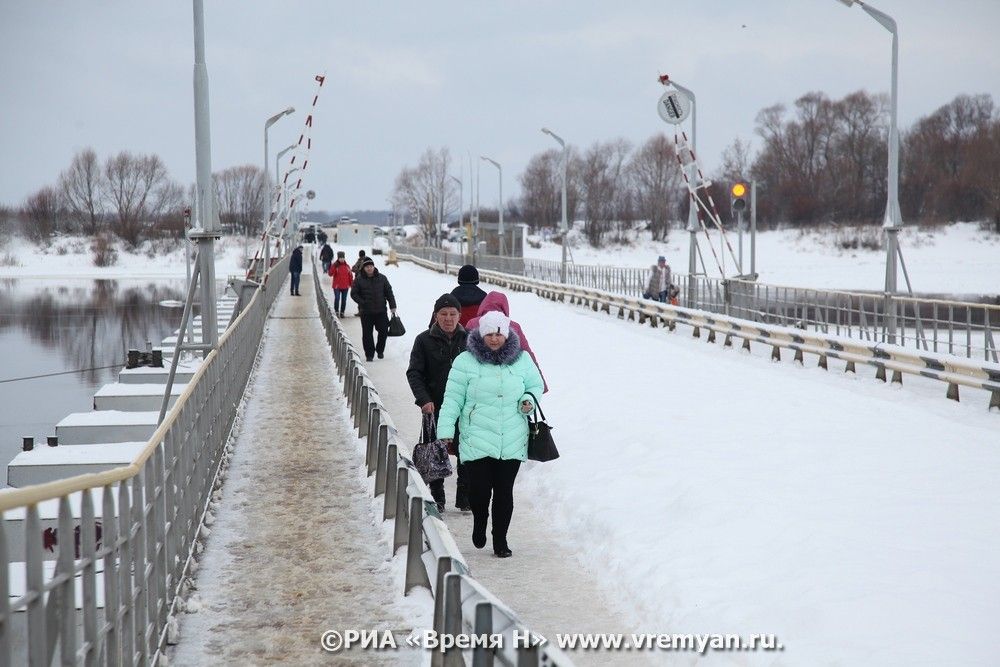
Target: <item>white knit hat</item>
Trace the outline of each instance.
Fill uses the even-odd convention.
[[[510,323],[509,318],[499,311],[490,311],[480,317],[478,327],[481,336],[499,333],[505,337],[509,337]]]

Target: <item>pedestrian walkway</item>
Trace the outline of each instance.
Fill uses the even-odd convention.
[[[418,664],[422,657],[411,650],[328,654],[320,649],[320,637],[325,630],[390,630],[404,638],[412,628],[391,570],[390,554],[367,492],[365,477],[358,464],[358,440],[349,425],[345,401],[318,316],[307,259],[300,297],[289,296],[286,283],[271,315],[257,369],[251,384],[221,502],[198,573],[194,605],[202,607],[198,613],[181,615],[181,641],[169,659],[176,665],[250,664]]]
[[[618,608],[598,581],[598,573],[587,570],[569,549],[564,548],[548,529],[552,520],[541,505],[530,501],[516,482],[514,489],[514,513],[508,536],[514,556],[508,559],[497,559],[489,548],[477,549],[471,543],[472,513],[455,510],[455,475],[446,479],[447,508],[443,516],[474,576],[515,611],[532,630],[548,637],[555,637],[556,633],[625,633],[638,632],[626,619],[629,611]],[[368,371],[399,431],[407,456],[419,437],[421,417],[405,378],[412,337],[427,326],[437,294],[424,294],[404,281],[392,282],[400,314],[408,330],[407,338],[389,338],[384,359],[366,363]],[[605,651],[570,652],[575,664],[646,664],[651,658],[635,653],[616,653]],[[361,349],[360,318],[351,315],[358,309],[351,303],[342,324],[357,349]]]

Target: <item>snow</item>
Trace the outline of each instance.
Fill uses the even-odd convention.
[[[883,290],[885,274],[885,250],[846,250],[837,246],[837,230],[826,227],[807,231],[791,229],[757,232],[757,265],[760,283],[828,289]],[[941,294],[999,294],[1000,287],[1000,234],[982,230],[977,223],[957,223],[939,227],[905,227],[898,235],[914,292]],[[663,254],[674,271],[687,273],[689,243],[687,232],[673,228],[666,243],[653,243],[645,233],[632,245],[595,249],[587,245],[571,250],[572,260],[583,265],[595,264],[648,268]],[[543,241],[541,249],[525,246],[526,257],[561,261],[561,246]],[[698,240],[710,276],[718,277],[719,273],[703,234],[699,231]],[[744,268],[749,271],[749,233],[744,235]],[[726,235],[738,255],[737,232],[727,231]],[[726,274],[734,275],[734,263],[726,250]],[[719,233],[713,231],[709,237],[718,254],[720,245]],[[867,233],[880,236],[880,229],[872,226]],[[900,269],[899,286],[905,290],[905,282]]]
[[[100,388],[93,396],[98,397],[135,396],[158,396],[162,397],[165,388],[164,384],[145,383],[141,384],[113,383],[108,383]],[[171,395],[180,395],[188,386],[184,383],[175,383],[171,389]]]
[[[381,504],[370,499],[368,478],[363,474],[363,443],[356,436],[317,313],[310,279],[301,282],[302,297],[290,297],[283,289],[267,329],[261,354],[236,431],[234,454],[214,515],[207,548],[198,567],[195,593],[180,624],[180,644],[171,651],[170,663],[181,665],[246,664],[339,664],[350,657],[362,664],[419,664],[425,657],[401,647],[399,651],[326,654],[320,650],[320,635],[327,630],[392,630],[400,642],[415,627],[431,627],[433,603],[424,590],[402,598],[404,549],[394,559],[381,518]]]
[[[107,410],[73,413],[68,415],[56,424],[56,428],[76,427],[80,426],[153,425],[157,424],[159,413],[155,411],[132,412],[128,411]]]
[[[103,267],[94,266],[90,247],[90,237],[67,235],[54,238],[48,246],[40,246],[20,237],[14,237],[0,248],[0,256],[10,256],[16,260],[16,265],[8,266],[0,264],[0,277],[31,277],[54,278],[60,277],[89,278],[182,278],[186,275],[184,252],[179,243],[169,249],[145,241],[137,251],[128,251],[121,242],[117,242],[118,260],[113,266]],[[253,255],[256,246],[247,243],[241,237],[226,237],[215,243],[216,275],[221,280],[232,274],[245,275],[244,257]]]
[[[114,463],[119,462],[123,465],[130,464],[148,442],[126,442],[80,445],[60,445],[56,447],[49,447],[45,445],[36,445],[33,450],[19,453],[8,465],[12,467],[18,466],[88,464]]]
[[[944,384],[906,375],[902,389],[875,381],[872,368],[845,375],[843,364],[831,359],[828,373],[807,356],[806,365],[770,361],[763,345],[749,353],[692,338],[689,328],[655,329],[523,293],[510,293],[512,315],[524,328],[553,390],[541,399],[563,457],[553,463],[524,465],[515,486],[515,509],[510,540],[514,558],[503,562],[470,547],[470,520],[452,509],[453,489],[445,516],[476,577],[540,632],[614,631],[775,634],[785,647],[783,652],[668,656],[683,664],[985,664],[996,662],[989,640],[1000,614],[1000,536],[995,481],[1000,472],[997,414],[987,412],[988,394],[964,390],[962,404],[944,399]],[[392,283],[408,334],[389,343],[385,359],[367,364],[404,438],[415,443],[419,417],[403,377],[412,340],[427,320],[435,298],[455,285],[453,278],[405,264],[383,270]],[[585,653],[574,660],[619,658]],[[551,575],[553,564],[572,581]],[[355,318],[347,318],[348,331],[358,329]]]

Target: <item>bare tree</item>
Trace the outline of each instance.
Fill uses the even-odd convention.
[[[71,220],[86,234],[96,234],[102,226],[104,211],[103,194],[102,190],[103,182],[100,164],[93,149],[89,147],[74,154],[70,167],[59,176],[59,189]]]
[[[159,215],[168,207],[177,203],[181,193],[180,189],[170,180],[162,160],[157,155],[135,155],[127,151],[108,158],[104,166],[105,196],[113,212],[113,230],[120,238],[133,247],[137,246],[156,222]]]
[[[415,168],[404,167],[397,176],[392,199],[398,206],[415,214],[425,233],[425,237],[432,243],[437,244],[441,236],[438,227],[438,220],[445,221],[453,212],[457,212],[459,194],[456,184],[448,177],[451,161],[450,153],[446,147],[436,150],[427,148]]]
[[[596,247],[600,247],[604,236],[611,228],[612,223],[621,217],[622,189],[628,187],[628,177],[625,167],[632,146],[625,140],[620,138],[606,143],[597,142],[586,151],[581,160],[580,181],[582,188],[586,215],[585,232],[591,244]]]
[[[268,187],[261,169],[253,164],[228,168],[213,175],[219,206],[219,217],[222,224],[232,226],[236,231],[245,234],[258,227],[265,215],[265,210],[268,203]]]
[[[22,215],[25,222],[25,233],[28,238],[36,242],[41,242],[49,237],[57,226],[60,203],[59,192],[53,187],[45,186],[27,198],[22,208]]]
[[[674,145],[664,134],[658,134],[649,138],[634,154],[629,164],[638,215],[648,220],[653,239],[658,241],[666,239],[670,221],[677,217],[679,205],[686,197],[682,176],[676,156]]]
[[[556,148],[532,155],[523,173],[517,177],[521,187],[521,196],[519,207],[524,221],[533,229],[541,227],[555,228],[561,223],[562,169],[562,152]],[[572,223],[580,196],[578,175],[580,161],[574,148],[570,147],[567,152],[569,162],[567,168],[567,219]]]

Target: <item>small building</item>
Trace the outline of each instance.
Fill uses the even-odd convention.
[[[373,246],[375,225],[360,224],[355,220],[343,221],[343,218],[338,224],[332,241],[339,246],[351,246],[369,248]]]

